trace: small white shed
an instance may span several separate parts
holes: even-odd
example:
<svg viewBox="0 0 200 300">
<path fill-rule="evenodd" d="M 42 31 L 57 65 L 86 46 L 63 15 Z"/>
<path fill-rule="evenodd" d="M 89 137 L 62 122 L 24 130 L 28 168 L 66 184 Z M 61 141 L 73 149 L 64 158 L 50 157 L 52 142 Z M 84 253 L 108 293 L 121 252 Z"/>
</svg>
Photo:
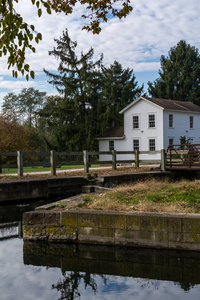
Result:
<svg viewBox="0 0 200 300">
<path fill-rule="evenodd" d="M 144 96 L 138 98 L 118 113 L 124 114 L 124 127 L 115 127 L 110 129 L 103 135 L 97 137 L 99 144 L 99 151 L 109 151 L 113 150 L 120 151 L 131 151 L 135 150 L 144 151 L 155 151 L 163 149 L 167 149 L 170 144 L 180 144 L 180 137 L 185 136 L 193 144 L 200 144 L 200 107 L 190 102 L 182 101 L 178 101 L 145 97 Z M 110 158 L 104 156 L 103 160 L 110 159 Z M 124 159 L 129 159 L 126 155 Z M 158 156 L 154 158 L 158 160 Z M 144 159 L 148 159 L 146 156 Z"/>
</svg>

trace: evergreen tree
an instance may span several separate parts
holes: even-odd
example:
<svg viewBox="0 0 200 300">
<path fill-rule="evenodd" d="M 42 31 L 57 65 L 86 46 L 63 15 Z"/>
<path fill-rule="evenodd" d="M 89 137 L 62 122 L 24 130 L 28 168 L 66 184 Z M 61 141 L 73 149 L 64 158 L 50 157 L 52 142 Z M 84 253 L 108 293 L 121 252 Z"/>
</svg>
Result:
<svg viewBox="0 0 200 300">
<path fill-rule="evenodd" d="M 48 149 L 51 150 L 53 149 L 57 151 L 61 151 L 65 150 L 70 151 L 75 151 L 79 149 L 74 148 L 73 140 L 68 138 L 75 134 L 75 128 L 76 122 L 73 110 L 73 103 L 70 101 L 66 102 L 64 98 L 59 96 L 46 96 L 46 102 L 43 108 L 39 112 L 39 131 L 42 132 L 45 141 Z"/>
<path fill-rule="evenodd" d="M 135 99 L 141 95 L 143 91 L 143 86 L 139 87 L 132 69 L 126 68 L 128 69 L 123 69 L 121 64 L 114 60 L 114 63 L 108 68 L 103 67 L 103 82 L 102 91 L 103 95 L 102 106 L 102 120 L 104 124 L 103 129 L 110 127 L 123 125 L 123 116 L 119 114 L 120 109 L 121 110 Z"/>
<path fill-rule="evenodd" d="M 148 90 L 149 94 L 153 97 L 160 98 L 176 100 L 189 101 L 194 103 L 200 105 L 200 56 L 197 48 L 194 47 L 182 40 L 175 46 L 171 48 L 168 54 L 168 58 L 162 55 L 160 60 L 161 64 L 161 68 L 159 71 L 159 75 L 160 77 L 153 82 L 148 82 L 149 87 Z"/>
<path fill-rule="evenodd" d="M 76 55 L 77 43 L 72 41 L 69 36 L 67 29 L 59 39 L 55 39 L 58 46 L 48 53 L 60 60 L 57 74 L 54 74 L 45 70 L 44 71 L 50 78 L 49 83 L 53 84 L 63 98 L 62 104 L 62 108 L 65 112 L 62 116 L 62 124 L 65 124 L 65 140 L 66 138 L 65 146 L 60 144 L 59 148 L 65 147 L 63 150 L 71 149 L 76 150 L 92 149 L 95 136 L 93 128 L 97 128 L 93 113 L 94 103 L 99 101 L 100 88 L 99 88 L 101 75 L 99 70 L 102 62 L 102 55 L 99 60 L 94 63 L 92 60 L 94 52 L 92 48 L 85 54 L 81 53 L 80 58 Z"/>
</svg>

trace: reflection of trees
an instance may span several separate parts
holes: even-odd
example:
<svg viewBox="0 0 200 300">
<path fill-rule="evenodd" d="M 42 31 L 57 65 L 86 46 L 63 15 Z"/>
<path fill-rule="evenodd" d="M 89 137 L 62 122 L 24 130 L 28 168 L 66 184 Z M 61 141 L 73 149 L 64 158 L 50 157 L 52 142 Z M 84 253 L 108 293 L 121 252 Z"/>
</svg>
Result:
<svg viewBox="0 0 200 300">
<path fill-rule="evenodd" d="M 190 291 L 190 289 L 192 289 L 195 285 L 195 284 L 187 282 L 181 282 L 177 283 L 178 287 L 179 286 L 186 292 Z M 174 284 L 176 285 L 176 283 Z"/>
<path fill-rule="evenodd" d="M 90 286 L 93 291 L 95 295 L 97 291 L 97 284 L 95 281 L 94 276 L 93 276 L 89 273 L 83 273 L 76 271 L 71 271 L 73 272 L 68 272 L 63 274 L 63 278 L 62 280 L 60 279 L 56 285 L 52 285 L 52 289 L 56 289 L 61 293 L 61 297 L 57 300 L 72 300 L 81 296 L 79 289 L 79 285 L 83 280 L 85 289 Z M 102 275 L 98 275 L 102 277 L 104 281 L 104 285 L 106 285 L 106 278 Z"/>
</svg>

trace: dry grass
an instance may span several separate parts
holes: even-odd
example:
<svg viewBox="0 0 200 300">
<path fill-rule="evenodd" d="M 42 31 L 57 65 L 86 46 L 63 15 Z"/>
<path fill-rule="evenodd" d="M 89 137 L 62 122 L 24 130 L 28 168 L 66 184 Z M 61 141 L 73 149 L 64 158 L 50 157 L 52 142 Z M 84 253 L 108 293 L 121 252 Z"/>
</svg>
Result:
<svg viewBox="0 0 200 300">
<path fill-rule="evenodd" d="M 162 212 L 194 213 L 200 213 L 200 182 L 191 182 L 184 180 L 177 182 L 169 182 L 168 180 L 160 181 L 153 179 L 147 181 L 134 184 L 122 185 L 107 193 L 98 195 L 87 196 L 84 207 L 88 209 L 110 210 L 121 211 L 139 211 Z"/>
</svg>

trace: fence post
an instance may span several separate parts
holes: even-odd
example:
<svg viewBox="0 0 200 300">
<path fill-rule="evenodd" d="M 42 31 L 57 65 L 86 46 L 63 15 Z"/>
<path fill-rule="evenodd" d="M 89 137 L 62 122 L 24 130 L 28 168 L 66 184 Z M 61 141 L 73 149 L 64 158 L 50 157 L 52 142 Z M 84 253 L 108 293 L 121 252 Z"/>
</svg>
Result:
<svg viewBox="0 0 200 300">
<path fill-rule="evenodd" d="M 84 166 L 84 170 L 87 174 L 89 171 L 89 157 L 88 152 L 89 151 L 85 150 L 83 152 L 83 158 Z"/>
<path fill-rule="evenodd" d="M 23 152 L 19 151 L 17 151 L 17 162 L 18 172 L 18 176 L 23 176 Z"/>
<path fill-rule="evenodd" d="M 135 153 L 135 167 L 138 168 L 139 168 L 139 150 L 136 150 Z"/>
<path fill-rule="evenodd" d="M 166 167 L 166 162 L 165 149 L 161 149 L 161 171 L 165 171 L 166 170 L 165 165 Z"/>
<path fill-rule="evenodd" d="M 111 153 L 112 151 L 112 169 L 115 170 L 116 170 L 116 150 L 112 150 Z"/>
<path fill-rule="evenodd" d="M 55 150 L 51 150 L 50 153 L 50 159 L 51 171 L 51 175 L 54 175 L 52 176 L 56 175 L 56 151 Z"/>
</svg>

